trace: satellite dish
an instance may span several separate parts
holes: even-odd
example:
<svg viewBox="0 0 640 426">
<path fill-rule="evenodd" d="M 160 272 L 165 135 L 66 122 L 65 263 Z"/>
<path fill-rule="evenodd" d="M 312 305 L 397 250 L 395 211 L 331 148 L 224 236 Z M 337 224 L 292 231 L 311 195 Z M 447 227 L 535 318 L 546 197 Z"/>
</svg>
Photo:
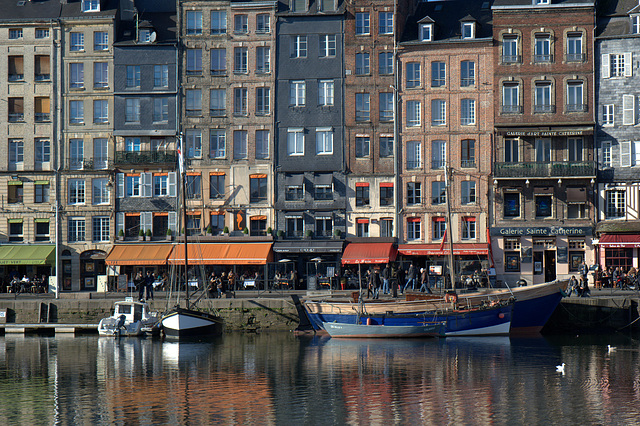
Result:
<svg viewBox="0 0 640 426">
<path fill-rule="evenodd" d="M 155 31 L 152 31 L 149 38 L 150 42 L 152 43 L 156 41 L 157 35 Z"/>
</svg>

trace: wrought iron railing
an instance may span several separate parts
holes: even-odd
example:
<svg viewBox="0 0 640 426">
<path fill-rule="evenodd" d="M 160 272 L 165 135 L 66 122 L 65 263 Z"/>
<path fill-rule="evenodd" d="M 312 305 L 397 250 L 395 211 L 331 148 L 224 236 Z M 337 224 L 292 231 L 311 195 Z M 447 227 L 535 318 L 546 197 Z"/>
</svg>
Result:
<svg viewBox="0 0 640 426">
<path fill-rule="evenodd" d="M 162 151 L 116 151 L 115 162 L 117 164 L 141 164 L 164 163 L 175 163 L 177 160 L 177 153 L 173 150 L 166 150 Z"/>
<path fill-rule="evenodd" d="M 596 163 L 592 161 L 585 161 L 581 162 L 544 162 L 494 163 L 494 176 L 498 178 L 508 177 L 523 178 L 550 177 L 554 178 L 567 177 L 592 177 L 596 176 Z"/>
</svg>

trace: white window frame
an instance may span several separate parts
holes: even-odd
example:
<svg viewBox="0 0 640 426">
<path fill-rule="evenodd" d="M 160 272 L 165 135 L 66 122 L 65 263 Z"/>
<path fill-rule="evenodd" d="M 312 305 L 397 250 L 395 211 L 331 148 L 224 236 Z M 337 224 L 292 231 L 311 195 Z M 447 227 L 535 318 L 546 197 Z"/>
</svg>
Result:
<svg viewBox="0 0 640 426">
<path fill-rule="evenodd" d="M 316 128 L 316 155 L 333 155 L 333 129 L 330 127 L 324 127 L 322 128 Z"/>
<path fill-rule="evenodd" d="M 473 22 L 463 22 L 461 25 L 461 38 L 464 39 L 474 39 L 475 37 L 475 23 Z"/>
<path fill-rule="evenodd" d="M 431 126 L 447 126 L 447 117 L 446 113 L 447 111 L 446 104 L 446 100 L 438 99 L 433 99 L 431 105 L 432 113 Z"/>
<path fill-rule="evenodd" d="M 602 167 L 604 167 L 608 168 L 612 167 L 612 151 L 611 153 L 612 146 L 612 142 L 610 141 L 602 141 L 601 144 L 601 161 Z"/>
<path fill-rule="evenodd" d="M 356 35 L 370 35 L 370 16 L 369 12 L 357 12 L 355 15 L 355 19 L 356 23 L 355 32 Z"/>
<path fill-rule="evenodd" d="M 335 34 L 325 34 L 318 36 L 320 37 L 319 42 L 319 57 L 335 57 L 337 52 L 337 44 L 336 40 L 337 38 Z"/>
<path fill-rule="evenodd" d="M 334 80 L 318 80 L 318 95 L 319 97 L 318 102 L 320 106 L 334 106 Z"/>
<path fill-rule="evenodd" d="M 433 24 L 421 24 L 420 27 L 420 41 L 432 41 L 433 39 Z"/>
<path fill-rule="evenodd" d="M 407 100 L 406 103 L 406 127 L 421 127 L 421 102 L 416 100 Z"/>
<path fill-rule="evenodd" d="M 288 128 L 287 131 L 287 156 L 303 156 L 304 154 L 305 137 L 303 128 Z"/>
<path fill-rule="evenodd" d="M 461 125 L 476 125 L 476 103 L 475 99 L 462 99 L 461 102 L 460 113 Z"/>
<path fill-rule="evenodd" d="M 289 101 L 290 106 L 294 106 L 299 107 L 306 105 L 306 82 L 303 80 L 295 80 L 290 82 L 290 103 Z"/>
<path fill-rule="evenodd" d="M 602 126 L 605 127 L 610 127 L 614 126 L 615 122 L 615 105 L 613 104 L 604 104 L 606 105 L 602 105 Z"/>
<path fill-rule="evenodd" d="M 291 49 L 290 58 L 307 58 L 307 35 L 291 35 Z"/>
</svg>

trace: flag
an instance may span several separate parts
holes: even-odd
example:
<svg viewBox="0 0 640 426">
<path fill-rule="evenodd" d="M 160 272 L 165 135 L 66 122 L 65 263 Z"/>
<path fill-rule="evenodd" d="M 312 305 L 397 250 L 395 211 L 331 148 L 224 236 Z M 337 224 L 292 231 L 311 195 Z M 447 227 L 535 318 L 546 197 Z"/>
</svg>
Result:
<svg viewBox="0 0 640 426">
<path fill-rule="evenodd" d="M 446 228 L 442 239 L 442 241 L 439 250 L 441 252 L 443 252 L 445 243 L 446 242 L 447 234 L 447 230 Z"/>
<path fill-rule="evenodd" d="M 181 134 L 178 138 L 178 140 L 179 146 L 177 151 L 178 155 L 178 163 L 179 171 L 181 175 L 184 173 L 184 166 L 183 145 L 183 139 Z"/>
</svg>

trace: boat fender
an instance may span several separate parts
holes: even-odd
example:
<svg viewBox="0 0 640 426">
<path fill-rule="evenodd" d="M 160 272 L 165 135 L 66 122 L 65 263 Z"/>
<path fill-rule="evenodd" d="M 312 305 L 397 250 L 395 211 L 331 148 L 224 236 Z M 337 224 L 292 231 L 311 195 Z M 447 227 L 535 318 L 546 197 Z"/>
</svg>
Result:
<svg viewBox="0 0 640 426">
<path fill-rule="evenodd" d="M 500 313 L 499 315 L 498 313 L 498 317 L 501 319 L 504 319 L 505 316 L 504 313 Z"/>
<path fill-rule="evenodd" d="M 458 295 L 455 293 L 448 293 L 446 294 L 445 295 L 445 302 L 451 302 L 452 304 L 456 304 L 458 300 Z"/>
</svg>

